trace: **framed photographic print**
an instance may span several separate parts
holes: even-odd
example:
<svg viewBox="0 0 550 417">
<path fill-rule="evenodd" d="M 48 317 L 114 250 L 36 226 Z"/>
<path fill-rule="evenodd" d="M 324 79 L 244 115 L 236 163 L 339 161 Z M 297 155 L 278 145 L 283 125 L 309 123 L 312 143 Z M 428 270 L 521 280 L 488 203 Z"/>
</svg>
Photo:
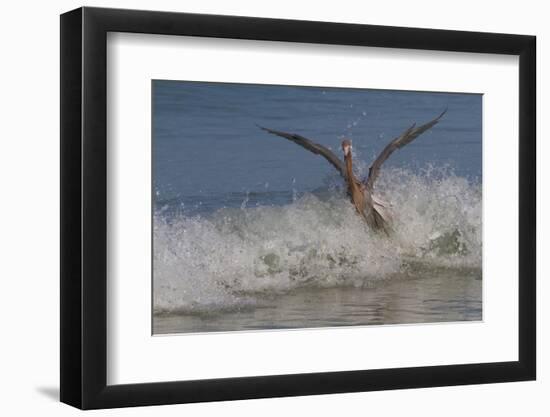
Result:
<svg viewBox="0 0 550 417">
<path fill-rule="evenodd" d="M 535 38 L 530 36 L 145 11 L 82 8 L 61 15 L 61 401 L 85 409 L 531 380 L 536 376 L 535 257 Z"/>
</svg>

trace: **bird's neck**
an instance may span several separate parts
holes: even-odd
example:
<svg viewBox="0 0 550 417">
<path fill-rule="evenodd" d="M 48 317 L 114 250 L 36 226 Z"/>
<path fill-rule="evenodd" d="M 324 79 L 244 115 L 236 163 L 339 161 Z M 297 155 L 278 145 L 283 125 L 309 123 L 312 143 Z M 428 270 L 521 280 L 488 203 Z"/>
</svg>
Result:
<svg viewBox="0 0 550 417">
<path fill-rule="evenodd" d="M 346 167 L 346 174 L 349 186 L 352 188 L 356 186 L 355 182 L 355 178 L 353 173 L 352 160 L 352 155 L 350 151 L 345 157 Z"/>
<path fill-rule="evenodd" d="M 352 157 L 351 152 L 346 155 L 345 154 L 346 169 L 346 173 L 348 178 L 352 178 L 353 176 L 352 161 Z"/>
</svg>

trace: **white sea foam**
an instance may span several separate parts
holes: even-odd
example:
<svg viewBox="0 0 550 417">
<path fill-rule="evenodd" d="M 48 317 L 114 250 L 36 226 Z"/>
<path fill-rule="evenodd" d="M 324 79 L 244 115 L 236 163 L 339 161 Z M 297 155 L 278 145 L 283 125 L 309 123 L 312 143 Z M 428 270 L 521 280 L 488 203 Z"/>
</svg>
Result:
<svg viewBox="0 0 550 417">
<path fill-rule="evenodd" d="M 411 265 L 421 265 L 425 268 L 481 268 L 482 234 L 481 186 L 444 170 L 429 168 L 418 174 L 398 169 L 385 170 L 377 185 L 378 194 L 392 205 L 395 233 L 389 238 L 371 232 L 355 212 L 346 195 L 341 189 L 319 194 L 307 193 L 285 206 L 268 206 L 221 209 L 208 217 L 179 215 L 168 220 L 160 214 L 154 216 L 154 308 L 156 313 L 175 311 L 205 311 L 240 308 L 254 302 L 257 294 L 275 294 L 299 287 L 365 286 L 376 280 L 384 279 L 411 271 Z"/>
</svg>

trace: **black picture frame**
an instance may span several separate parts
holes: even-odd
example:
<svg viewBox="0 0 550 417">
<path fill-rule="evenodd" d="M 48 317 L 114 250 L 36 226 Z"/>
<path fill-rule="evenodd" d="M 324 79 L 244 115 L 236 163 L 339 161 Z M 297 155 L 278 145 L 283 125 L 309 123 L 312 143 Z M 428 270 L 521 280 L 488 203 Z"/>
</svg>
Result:
<svg viewBox="0 0 550 417">
<path fill-rule="evenodd" d="M 321 394 L 532 380 L 536 378 L 536 83 L 536 38 L 532 36 L 365 25 L 162 12 L 95 8 L 84 7 L 61 15 L 61 313 L 61 401 L 82 409 L 89 409 Z M 519 312 L 519 361 L 505 362 L 300 374 L 281 375 L 119 385 L 107 385 L 107 173 L 106 48 L 108 32 L 121 32 L 312 43 L 515 55 L 519 56 Z"/>
</svg>

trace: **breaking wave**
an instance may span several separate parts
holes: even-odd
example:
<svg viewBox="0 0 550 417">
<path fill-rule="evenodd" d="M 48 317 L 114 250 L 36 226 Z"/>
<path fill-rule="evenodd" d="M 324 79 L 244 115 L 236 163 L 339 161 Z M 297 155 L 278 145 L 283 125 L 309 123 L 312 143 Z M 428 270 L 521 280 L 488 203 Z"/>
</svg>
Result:
<svg viewBox="0 0 550 417">
<path fill-rule="evenodd" d="M 402 169 L 385 169 L 377 184 L 378 195 L 392 205 L 394 234 L 390 238 L 371 232 L 361 220 L 341 187 L 303 194 L 285 205 L 262 205 L 255 207 L 222 208 L 208 215 L 190 215 L 185 212 L 169 216 L 159 212 L 154 217 L 154 313 L 195 312 L 243 308 L 256 302 L 258 296 L 271 296 L 301 287 L 365 286 L 382 279 L 419 274 L 423 271 L 448 268 L 481 271 L 482 235 L 482 199 L 481 184 L 454 175 L 451 170 L 428 167 L 418 174 Z"/>
</svg>

